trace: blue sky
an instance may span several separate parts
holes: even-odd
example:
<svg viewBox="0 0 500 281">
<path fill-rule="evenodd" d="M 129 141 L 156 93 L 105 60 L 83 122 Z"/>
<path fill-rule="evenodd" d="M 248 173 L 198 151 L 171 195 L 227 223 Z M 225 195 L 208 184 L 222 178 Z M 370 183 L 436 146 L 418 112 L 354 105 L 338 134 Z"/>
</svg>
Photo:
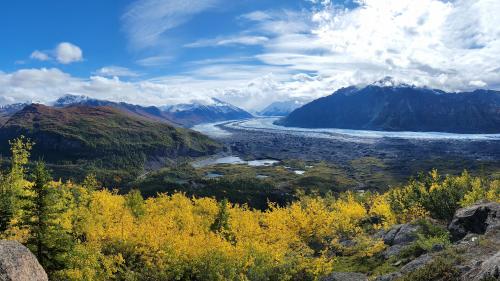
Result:
<svg viewBox="0 0 500 281">
<path fill-rule="evenodd" d="M 48 1 L 18 0 L 2 2 L 0 13 L 0 25 L 9 27 L 0 30 L 0 35 L 4 42 L 0 56 L 0 62 L 3 71 L 13 71 L 22 67 L 49 67 L 57 64 L 28 59 L 34 49 L 41 50 L 51 50 L 60 42 L 70 42 L 84 50 L 84 63 L 76 63 L 58 67 L 74 75 L 84 77 L 102 67 L 113 65 L 130 68 L 140 72 L 147 76 L 174 74 L 183 71 L 189 62 L 219 57 L 236 56 L 250 56 L 258 53 L 260 47 L 251 45 L 187 48 L 183 46 L 203 38 L 210 38 L 237 33 L 248 27 L 248 23 L 241 20 L 239 16 L 258 10 L 281 9 L 300 10 L 310 6 L 307 2 L 283 0 L 256 0 L 226 1 L 221 5 L 214 5 L 203 12 L 188 17 L 188 21 L 164 32 L 164 42 L 158 42 L 154 45 L 139 47 L 130 39 L 131 35 L 127 33 L 125 14 L 137 3 L 131 0 L 117 1 L 88 0 L 82 1 L 52 0 Z M 170 57 L 150 65 L 143 65 L 142 61 L 157 57 Z"/>
<path fill-rule="evenodd" d="M 368 84 L 390 75 L 397 81 L 453 91 L 481 88 L 500 89 L 500 2 L 488 0 L 397 0 L 355 0 L 351 1 L 307 0 L 124 0 L 117 1 L 86 0 L 18 0 L 0 2 L 0 36 L 2 44 L 0 55 L 0 104 L 31 101 L 48 103 L 65 94 L 79 94 L 131 103 L 161 105 L 188 102 L 209 102 L 213 96 L 250 110 L 259 110 L 275 100 L 311 100 L 328 94 L 341 87 Z"/>
</svg>

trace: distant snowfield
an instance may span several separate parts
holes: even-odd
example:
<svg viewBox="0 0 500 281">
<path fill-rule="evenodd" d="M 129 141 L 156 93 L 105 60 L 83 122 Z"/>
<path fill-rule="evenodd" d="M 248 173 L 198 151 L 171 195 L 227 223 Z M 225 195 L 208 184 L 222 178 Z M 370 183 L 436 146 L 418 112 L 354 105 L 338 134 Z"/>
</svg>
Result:
<svg viewBox="0 0 500 281">
<path fill-rule="evenodd" d="M 470 141 L 481 140 L 500 140 L 500 134 L 464 134 L 433 132 L 396 132 L 380 131 L 362 130 L 340 129 L 327 128 L 323 129 L 312 129 L 292 127 L 286 127 L 273 124 L 273 122 L 280 118 L 270 117 L 268 118 L 256 118 L 245 120 L 229 121 L 198 125 L 192 128 L 195 130 L 210 136 L 217 138 L 229 137 L 232 134 L 220 127 L 224 127 L 241 130 L 272 132 L 291 134 L 315 138 L 329 138 L 336 139 L 340 138 L 347 139 L 353 138 L 370 139 L 390 138 L 407 139 L 436 140 L 466 140 Z"/>
</svg>

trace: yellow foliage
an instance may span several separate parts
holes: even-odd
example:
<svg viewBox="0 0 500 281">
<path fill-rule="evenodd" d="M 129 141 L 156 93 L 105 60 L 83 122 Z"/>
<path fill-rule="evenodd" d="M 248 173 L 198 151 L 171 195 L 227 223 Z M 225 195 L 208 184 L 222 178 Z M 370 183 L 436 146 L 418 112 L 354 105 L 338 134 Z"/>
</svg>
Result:
<svg viewBox="0 0 500 281">
<path fill-rule="evenodd" d="M 316 280 L 335 269 L 336 254 L 361 260 L 371 258 L 385 249 L 384 241 L 375 239 L 373 235 L 377 230 L 390 227 L 399 222 L 407 222 L 429 216 L 429 211 L 420 204 L 422 197 L 432 203 L 435 195 L 446 194 L 454 186 L 471 186 L 462 198 L 461 204 L 466 205 L 481 199 L 499 201 L 500 181 L 492 181 L 487 188 L 481 181 L 463 173 L 461 177 L 440 179 L 436 172 L 432 171 L 429 184 L 414 181 L 403 187 L 384 194 L 370 194 L 357 196 L 351 192 L 343 193 L 338 198 L 305 197 L 286 206 L 271 204 L 267 210 L 262 211 L 235 204 L 222 205 L 213 198 L 190 198 L 181 193 L 169 195 L 163 194 L 142 201 L 141 197 L 132 204 L 116 191 L 103 190 L 98 191 L 71 183 L 53 182 L 50 187 L 57 189 L 67 205 L 67 211 L 58 218 L 58 224 L 75 238 L 75 244 L 65 258 L 65 268 L 50 275 L 55 280 L 144 280 L 233 280 Z M 12 227 L 4 234 L 23 242 L 27 235 L 20 230 Z M 225 218 L 222 229 L 212 227 L 223 212 Z M 133 211 L 140 206 L 140 216 Z"/>
</svg>

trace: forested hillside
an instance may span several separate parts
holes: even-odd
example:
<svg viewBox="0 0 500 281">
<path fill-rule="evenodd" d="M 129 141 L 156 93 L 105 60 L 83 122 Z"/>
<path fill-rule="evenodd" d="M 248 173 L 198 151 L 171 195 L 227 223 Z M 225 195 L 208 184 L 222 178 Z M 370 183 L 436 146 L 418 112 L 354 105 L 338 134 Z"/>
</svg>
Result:
<svg viewBox="0 0 500 281">
<path fill-rule="evenodd" d="M 0 129 L 0 153 L 8 156 L 8 141 L 23 135 L 29 138 L 38 145 L 34 146 L 33 155 L 35 159 L 42 158 L 55 169 L 58 175 L 67 178 L 83 178 L 85 173 L 93 170 L 108 181 L 117 183 L 121 182 L 120 178 L 133 178 L 148 168 L 160 167 L 169 161 L 181 157 L 194 157 L 212 154 L 219 148 L 218 144 L 202 134 L 149 119 L 129 115 L 117 109 L 106 107 L 79 106 L 64 108 L 56 108 L 33 104 L 26 107 L 12 116 Z"/>
</svg>

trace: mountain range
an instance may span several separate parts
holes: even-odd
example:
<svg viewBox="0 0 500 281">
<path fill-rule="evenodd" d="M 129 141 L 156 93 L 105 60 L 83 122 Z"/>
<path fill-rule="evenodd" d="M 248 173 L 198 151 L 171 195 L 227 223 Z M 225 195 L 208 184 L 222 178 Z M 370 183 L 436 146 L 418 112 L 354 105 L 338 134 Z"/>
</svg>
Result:
<svg viewBox="0 0 500 281">
<path fill-rule="evenodd" d="M 395 131 L 418 131 L 464 133 L 500 133 L 500 92 L 489 90 L 478 90 L 471 92 L 448 93 L 444 91 L 405 85 L 390 85 L 378 83 L 364 87 L 351 87 L 343 88 L 330 95 L 311 102 L 297 109 L 286 117 L 276 122 L 278 124 L 291 127 L 357 129 Z"/>
<path fill-rule="evenodd" d="M 196 102 L 189 104 L 183 104 L 163 106 L 143 106 L 120 102 L 115 102 L 104 100 L 93 99 L 85 96 L 67 95 L 58 99 L 54 104 L 55 107 L 64 107 L 76 105 L 101 106 L 110 106 L 132 114 L 186 127 L 190 127 L 202 123 L 207 123 L 230 120 L 252 118 L 251 114 L 242 109 L 217 99 L 213 98 L 210 103 L 205 104 Z"/>
<path fill-rule="evenodd" d="M 9 148 L 8 141 L 23 135 L 35 142 L 33 153 L 34 159 L 41 158 L 52 166 L 58 176 L 76 177 L 80 168 L 82 176 L 90 170 L 96 170 L 103 179 L 115 179 L 119 177 L 133 177 L 145 170 L 158 168 L 175 159 L 182 157 L 196 157 L 212 154 L 221 147 L 218 143 L 199 133 L 148 118 L 142 117 L 108 106 L 84 106 L 78 105 L 60 108 L 34 104 L 26 106 L 11 116 L 0 129 L 0 154 L 9 155 Z"/>
<path fill-rule="evenodd" d="M 249 112 L 230 104 L 214 98 L 209 103 L 202 103 L 196 102 L 189 104 L 183 104 L 163 106 L 144 106 L 127 103 L 96 99 L 81 95 L 65 95 L 55 101 L 52 105 L 57 108 L 63 108 L 73 106 L 106 106 L 118 109 L 129 114 L 162 122 L 175 126 L 190 127 L 202 123 L 207 123 L 230 120 L 244 119 L 254 117 Z M 15 113 L 27 106 L 30 103 L 18 103 L 10 105 L 0 106 L 0 125 L 4 123 Z"/>
<path fill-rule="evenodd" d="M 234 120 L 252 118 L 252 114 L 249 113 L 242 109 L 212 97 L 212 102 L 207 104 L 201 103 L 182 104 L 160 107 L 160 111 L 167 113 L 171 119 L 185 126 L 191 126 L 202 123 L 207 123 L 230 120 Z"/>
</svg>

